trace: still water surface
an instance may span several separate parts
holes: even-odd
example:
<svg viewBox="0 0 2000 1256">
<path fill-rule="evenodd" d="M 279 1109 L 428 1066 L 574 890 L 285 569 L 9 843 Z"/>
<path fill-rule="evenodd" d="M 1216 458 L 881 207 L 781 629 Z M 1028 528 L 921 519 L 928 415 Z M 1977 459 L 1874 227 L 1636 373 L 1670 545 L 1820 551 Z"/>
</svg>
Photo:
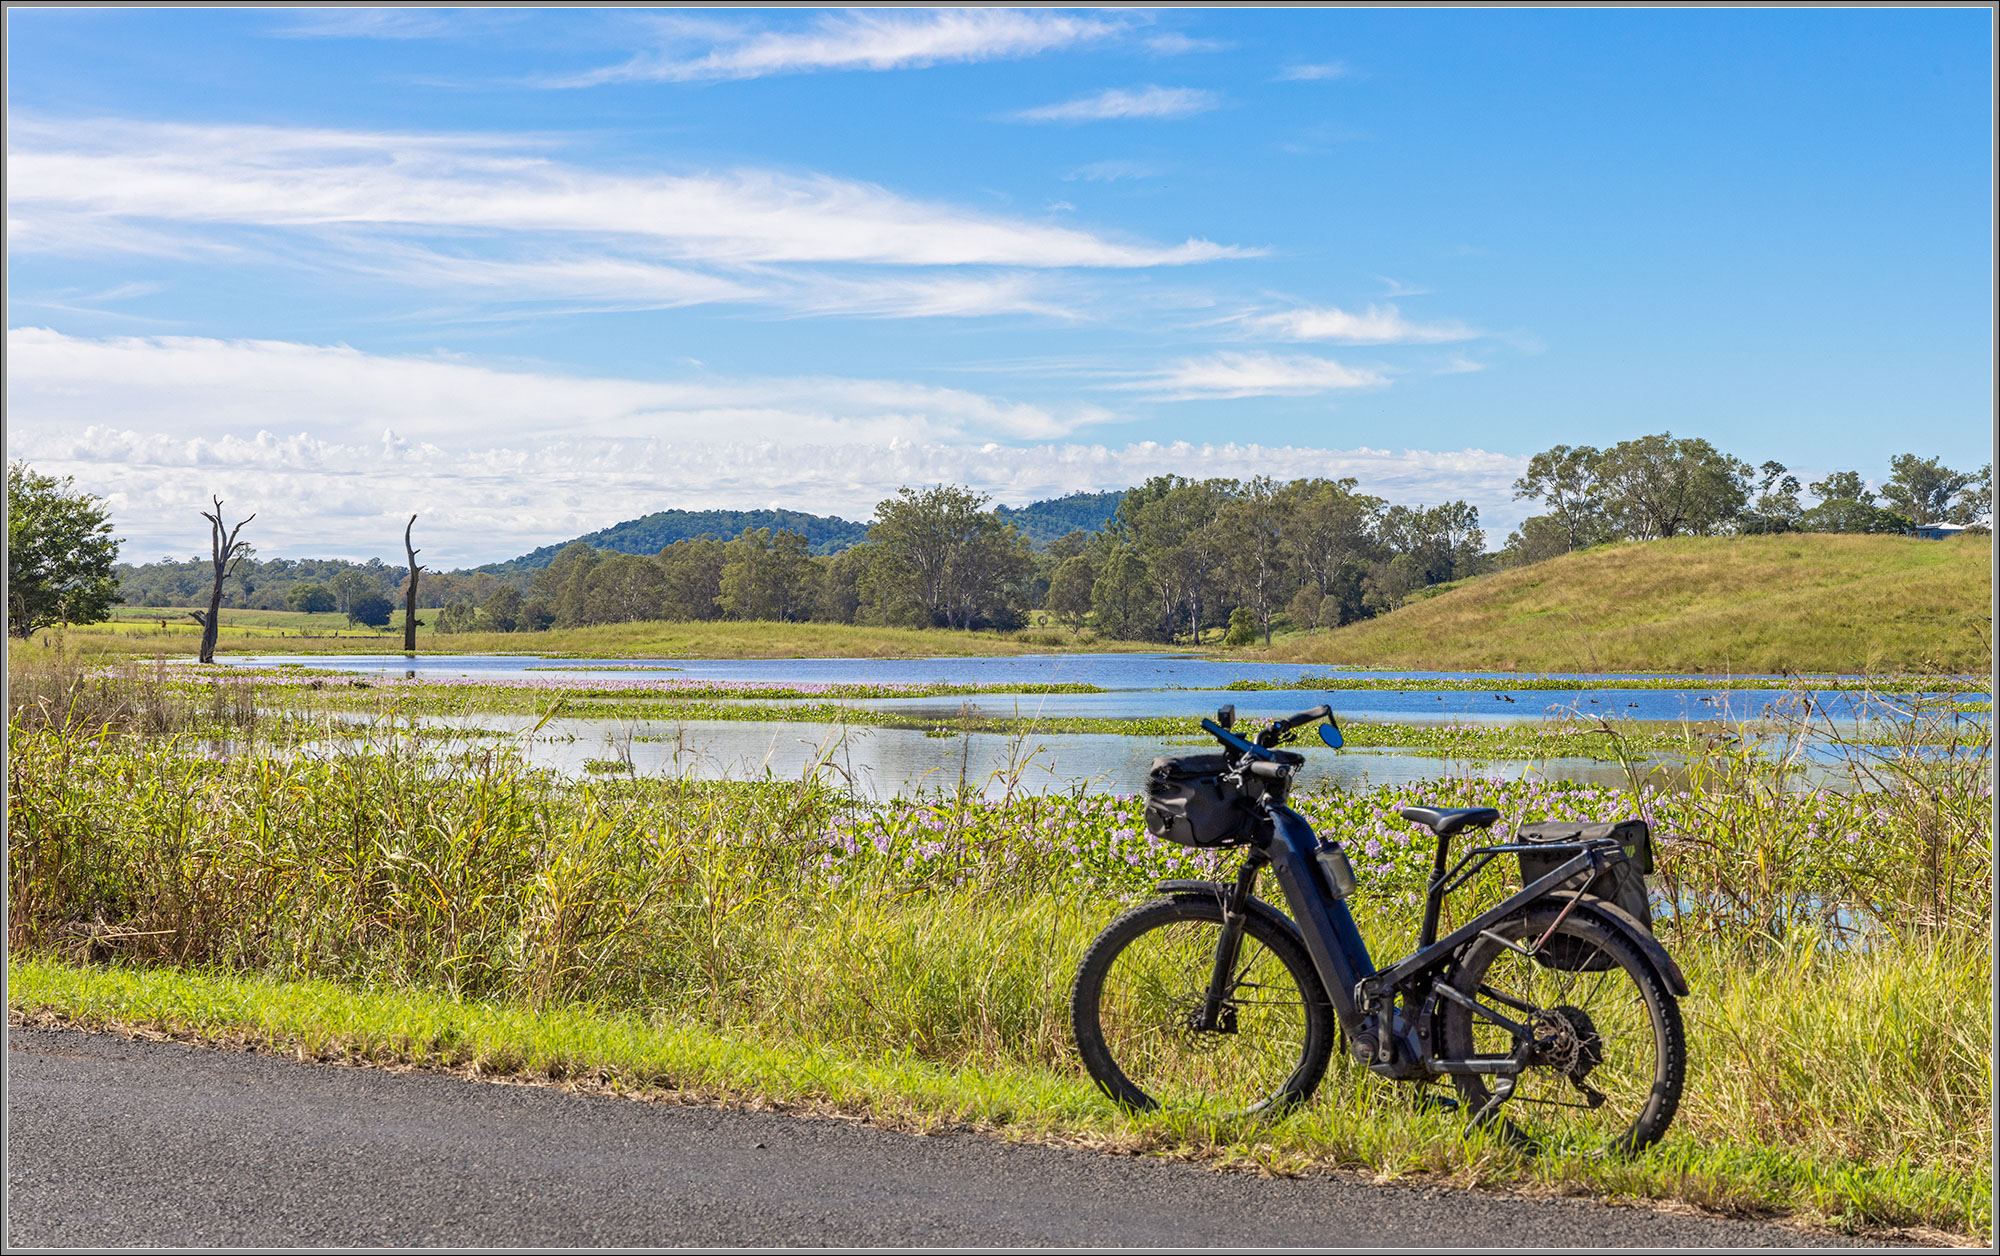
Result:
<svg viewBox="0 0 2000 1256">
<path fill-rule="evenodd" d="M 1786 696 L 1782 689 L 1718 691 L 1696 676 L 1677 689 L 1520 690 L 1508 673 L 1355 671 L 1159 654 L 1119 654 L 909 659 L 647 660 L 594 661 L 525 655 L 228 656 L 237 665 L 294 664 L 396 678 L 537 681 L 552 688 L 607 680 L 680 679 L 794 684 L 969 685 L 1090 684 L 1109 692 L 1088 694 L 983 694 L 949 697 L 844 699 L 840 704 L 945 719 L 967 708 L 987 716 L 1185 717 L 1190 723 L 1229 702 L 1246 718 L 1268 718 L 1327 702 L 1341 719 L 1496 724 L 1535 721 L 1553 712 L 1636 719 L 1752 719 Z M 1200 747 L 1125 736 L 1088 734 L 927 736 L 923 731 L 772 721 L 577 719 L 555 720 L 531 737 L 531 717 L 483 714 L 424 721 L 504 731 L 532 762 L 579 774 L 591 762 L 628 762 L 639 775 L 792 779 L 831 747 L 829 761 L 863 793 L 877 797 L 956 787 L 961 778 L 986 792 L 1090 790 L 1136 793 L 1155 755 L 1193 753 Z M 1622 785 L 1618 765 L 1582 759 L 1472 761 L 1384 749 L 1335 752 L 1312 746 L 1301 785 L 1330 782 L 1349 789 L 1460 775 L 1558 778 Z M 1348 677 L 1489 682 L 1488 688 L 1447 691 L 1340 688 L 1338 680 Z M 1328 688 L 1229 692 L 1220 687 L 1236 681 L 1286 682 L 1304 676 L 1326 676 Z M 1847 694 L 1822 694 L 1833 711 L 1849 710 Z"/>
<path fill-rule="evenodd" d="M 677 721 L 554 720 L 532 736 L 533 717 L 485 715 L 423 721 L 513 732 L 507 742 L 532 763 L 579 775 L 591 764 L 628 763 L 639 776 L 733 780 L 796 779 L 810 765 L 823 759 L 832 773 L 870 798 L 956 790 L 961 779 L 984 796 L 1069 791 L 1139 793 L 1151 761 L 1158 755 L 1200 753 L 1205 746 L 1105 734 L 1052 734 L 1021 738 L 983 733 L 937 737 L 913 730 L 815 724 L 687 720 Z M 1299 789 L 1327 781 L 1347 790 L 1464 775 L 1514 779 L 1528 775 L 1622 785 L 1625 778 L 1617 765 L 1579 759 L 1469 761 L 1407 754 L 1393 749 L 1333 751 L 1308 742 Z M 476 752 L 494 741 L 482 737 L 466 744 Z"/>
</svg>

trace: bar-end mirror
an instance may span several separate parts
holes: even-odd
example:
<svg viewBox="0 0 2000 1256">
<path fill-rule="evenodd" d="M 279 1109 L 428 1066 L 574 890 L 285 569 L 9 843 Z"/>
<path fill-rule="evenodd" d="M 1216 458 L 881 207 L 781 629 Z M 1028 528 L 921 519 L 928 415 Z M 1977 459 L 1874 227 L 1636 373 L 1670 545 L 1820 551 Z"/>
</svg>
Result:
<svg viewBox="0 0 2000 1256">
<path fill-rule="evenodd" d="M 1321 740 L 1328 746 L 1335 749 L 1341 748 L 1344 743 L 1343 736 L 1335 723 L 1330 720 L 1318 727 L 1318 733 Z"/>
</svg>

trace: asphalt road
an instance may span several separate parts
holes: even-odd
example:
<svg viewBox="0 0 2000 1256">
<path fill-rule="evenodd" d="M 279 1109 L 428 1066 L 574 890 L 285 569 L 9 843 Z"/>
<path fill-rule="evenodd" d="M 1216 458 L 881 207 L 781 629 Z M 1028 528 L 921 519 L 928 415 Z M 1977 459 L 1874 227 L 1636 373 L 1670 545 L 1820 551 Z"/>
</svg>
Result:
<svg viewBox="0 0 2000 1256">
<path fill-rule="evenodd" d="M 844 1121 L 679 1106 L 330 1065 L 67 1030 L 8 1029 L 6 1246 L 296 1247 L 301 1246 L 1009 1246 L 1724 1247 L 1840 1245 L 1777 1226 L 1673 1216 L 1635 1208 L 1368 1184 L 1344 1175 L 1274 1180 L 1145 1158 L 1003 1142 L 975 1135 L 911 1136 Z"/>
</svg>

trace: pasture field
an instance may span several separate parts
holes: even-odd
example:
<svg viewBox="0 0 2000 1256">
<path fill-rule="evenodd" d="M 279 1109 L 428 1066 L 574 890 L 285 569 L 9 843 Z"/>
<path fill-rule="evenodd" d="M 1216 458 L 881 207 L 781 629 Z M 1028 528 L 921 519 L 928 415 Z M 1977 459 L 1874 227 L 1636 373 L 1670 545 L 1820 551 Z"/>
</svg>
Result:
<svg viewBox="0 0 2000 1256">
<path fill-rule="evenodd" d="M 1497 806 L 1510 818 L 1648 816 L 1660 838 L 1659 929 L 1689 975 L 1690 1074 L 1681 1112 L 1663 1144 L 1632 1160 L 1526 1155 L 1410 1104 L 1409 1092 L 1339 1061 L 1316 1102 L 1277 1121 L 1215 1123 L 1122 1114 L 1089 1088 L 1067 1039 L 1067 985 L 1081 951 L 1108 919 L 1163 876 L 1211 874 L 1220 858 L 1148 842 L 1133 799 L 1106 795 L 938 794 L 870 804 L 843 792 L 826 772 L 759 782 L 566 778 L 528 768 L 499 737 L 441 745 L 380 723 L 368 739 L 313 745 L 230 682 L 179 687 L 22 666 L 10 703 L 9 996 L 11 1014 L 182 1033 L 319 1055 L 863 1112 L 915 1126 L 947 1124 L 1303 1171 L 1330 1166 L 1509 1189 L 1674 1200 L 1725 1211 L 1778 1210 L 1822 1225 L 1991 1238 L 1990 732 L 1965 729 L 1957 757 L 1925 752 L 1921 727 L 1898 744 L 1843 748 L 1874 788 L 1857 794 L 1804 787 L 1777 756 L 1690 736 L 1677 786 L 1639 790 L 1464 778 L 1303 799 L 1301 810 L 1348 841 L 1365 884 L 1356 911 L 1378 954 L 1406 945 L 1428 851 L 1393 811 L 1408 801 Z M 220 756 L 202 738 L 223 727 L 234 744 Z"/>
<path fill-rule="evenodd" d="M 895 628 L 854 625 L 757 621 L 652 621 L 531 632 L 438 634 L 433 628 L 434 612 L 420 612 L 419 649 L 425 653 L 508 653 L 601 658 L 660 657 L 741 658 L 917 658 L 935 656 L 1040 654 L 1064 652 L 1151 651 L 1166 648 L 1157 643 L 1119 642 L 1061 628 L 1031 628 L 1010 632 Z M 387 628 L 349 627 L 341 614 L 223 609 L 218 653 L 400 653 L 402 641 L 400 609 Z M 183 608 L 124 607 L 105 623 L 67 627 L 62 635 L 75 648 L 92 653 L 192 655 L 198 647 L 201 629 Z M 53 640 L 53 630 L 38 635 Z"/>
<path fill-rule="evenodd" d="M 1972 535 L 1940 542 L 1913 538 L 1792 533 L 1772 536 L 1700 537 L 1609 545 L 1458 583 L 1377 618 L 1325 632 L 1273 641 L 1271 661 L 1442 669 L 1538 671 L 1654 671 L 1719 673 L 1837 672 L 1877 674 L 1934 669 L 1984 673 L 1992 665 L 1992 538 Z"/>
</svg>

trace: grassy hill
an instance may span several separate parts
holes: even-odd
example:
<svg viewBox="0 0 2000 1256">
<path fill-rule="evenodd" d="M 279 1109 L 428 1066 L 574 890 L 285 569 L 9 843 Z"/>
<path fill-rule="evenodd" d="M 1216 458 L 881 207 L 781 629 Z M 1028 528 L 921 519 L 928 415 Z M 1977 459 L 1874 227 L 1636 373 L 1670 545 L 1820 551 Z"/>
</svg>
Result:
<svg viewBox="0 0 2000 1256">
<path fill-rule="evenodd" d="M 1991 663 L 1992 538 L 1932 541 L 1901 537 L 1787 534 L 1775 536 L 1696 538 L 1605 546 L 1470 581 L 1374 620 L 1274 643 L 1269 658 L 1286 661 L 1449 669 L 1753 672 L 1799 671 L 1888 672 L 1937 667 L 1984 673 Z"/>
</svg>

